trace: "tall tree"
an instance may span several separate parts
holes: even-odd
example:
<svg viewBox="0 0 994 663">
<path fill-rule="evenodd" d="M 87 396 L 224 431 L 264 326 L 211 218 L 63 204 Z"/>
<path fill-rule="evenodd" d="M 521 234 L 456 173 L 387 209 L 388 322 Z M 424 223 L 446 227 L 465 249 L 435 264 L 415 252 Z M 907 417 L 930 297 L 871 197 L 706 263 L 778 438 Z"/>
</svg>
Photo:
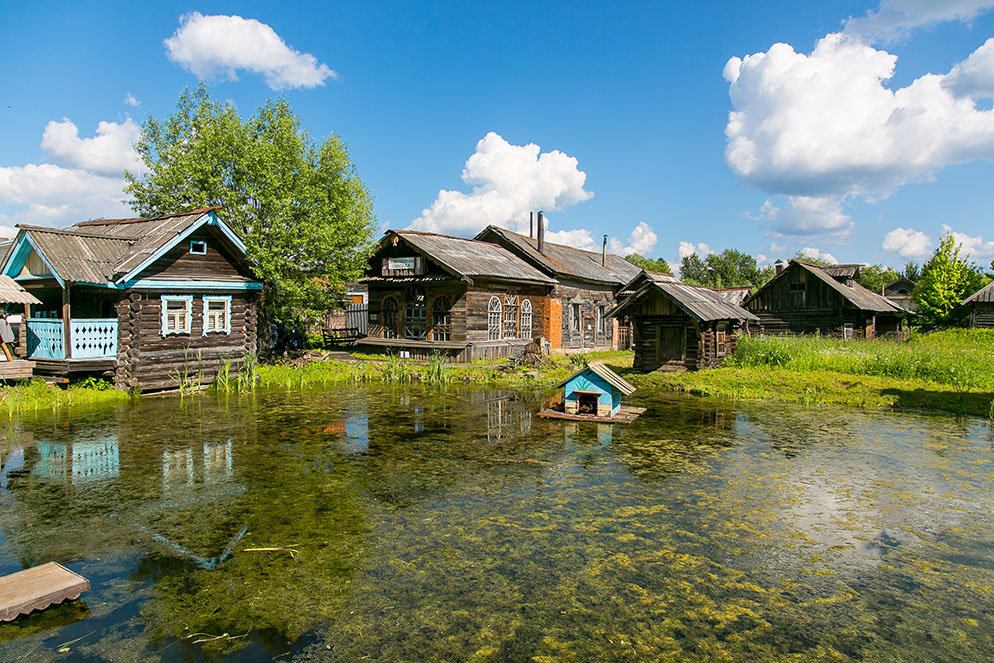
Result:
<svg viewBox="0 0 994 663">
<path fill-rule="evenodd" d="M 889 267 L 878 264 L 876 265 L 865 265 L 860 268 L 858 282 L 864 287 L 876 293 L 880 293 L 883 287 L 890 283 L 899 277 L 898 273 Z"/>
<path fill-rule="evenodd" d="M 940 243 L 929 260 L 922 266 L 920 279 L 913 292 L 913 296 L 918 305 L 917 311 L 921 324 L 927 327 L 952 325 L 960 322 L 962 310 L 959 305 L 964 298 L 984 285 L 986 278 L 978 268 L 969 264 L 969 256 L 960 257 L 961 245 L 956 243 L 954 237 L 949 233 L 941 238 Z"/>
<path fill-rule="evenodd" d="M 333 308 L 338 300 L 335 289 L 360 275 L 376 229 L 371 196 L 357 174 L 346 149 L 337 135 L 333 135 L 317 146 L 284 99 L 267 102 L 244 122 L 230 102 L 225 104 L 213 100 L 203 82 L 194 90 L 185 89 L 180 95 L 175 113 L 161 120 L 151 117 L 144 123 L 136 148 L 145 166 L 139 174 L 126 173 L 126 192 L 132 196 L 131 205 L 139 214 L 148 215 L 206 206 L 223 206 L 225 220 L 237 230 L 245 242 L 251 262 L 267 288 L 267 308 L 274 319 L 291 322 Z"/>
<path fill-rule="evenodd" d="M 750 255 L 734 249 L 726 249 L 720 253 L 713 253 L 702 259 L 695 253 L 684 257 L 681 261 L 681 280 L 713 288 L 744 287 L 758 288 L 774 276 L 773 268 L 759 269 L 755 259 Z"/>
<path fill-rule="evenodd" d="M 661 258 L 650 259 L 636 253 L 626 255 L 625 260 L 645 270 L 666 273 L 671 273 L 670 268 L 666 260 Z"/>
<path fill-rule="evenodd" d="M 700 258 L 695 252 L 681 258 L 680 271 L 680 279 L 686 282 L 702 285 L 706 285 L 709 278 L 708 270 L 705 261 Z"/>
<path fill-rule="evenodd" d="M 921 267 L 915 260 L 909 260 L 906 264 L 901 275 L 905 278 L 916 283 L 921 279 Z"/>
</svg>

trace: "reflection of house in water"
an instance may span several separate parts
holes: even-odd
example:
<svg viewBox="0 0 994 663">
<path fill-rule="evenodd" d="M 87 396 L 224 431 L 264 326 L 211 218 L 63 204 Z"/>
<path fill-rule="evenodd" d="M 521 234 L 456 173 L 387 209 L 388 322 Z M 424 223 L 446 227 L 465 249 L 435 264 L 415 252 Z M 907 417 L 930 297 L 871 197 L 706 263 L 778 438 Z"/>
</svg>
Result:
<svg viewBox="0 0 994 663">
<path fill-rule="evenodd" d="M 54 482 L 78 484 L 117 477 L 119 473 L 119 457 L 117 440 L 113 438 L 98 442 L 73 443 L 65 444 L 38 441 L 35 446 L 38 456 L 31 469 L 31 474 L 36 477 Z"/>
<path fill-rule="evenodd" d="M 230 440 L 214 444 L 205 443 L 202 447 L 195 446 L 169 451 L 163 451 L 162 469 L 163 487 L 167 488 L 202 483 L 215 483 L 231 479 L 233 473 L 232 464 L 232 445 Z"/>
<path fill-rule="evenodd" d="M 356 409 L 348 414 L 345 420 L 345 439 L 346 451 L 351 454 L 355 454 L 364 453 L 368 451 L 369 444 L 368 435 L 369 422 L 367 412 Z"/>
<path fill-rule="evenodd" d="M 530 433 L 532 424 L 532 411 L 525 407 L 519 396 L 513 392 L 503 391 L 484 391 L 487 408 L 487 434 L 488 440 L 493 441 L 527 435 Z"/>
</svg>

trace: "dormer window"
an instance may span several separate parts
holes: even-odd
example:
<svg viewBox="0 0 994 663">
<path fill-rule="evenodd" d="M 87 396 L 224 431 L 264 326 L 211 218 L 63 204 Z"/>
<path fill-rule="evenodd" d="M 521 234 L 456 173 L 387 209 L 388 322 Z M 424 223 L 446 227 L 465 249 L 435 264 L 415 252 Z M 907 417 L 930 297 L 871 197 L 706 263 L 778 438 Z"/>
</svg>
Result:
<svg viewBox="0 0 994 663">
<path fill-rule="evenodd" d="M 206 255 L 207 251 L 207 245 L 206 241 L 191 241 L 190 246 L 190 253 L 193 255 Z"/>
</svg>

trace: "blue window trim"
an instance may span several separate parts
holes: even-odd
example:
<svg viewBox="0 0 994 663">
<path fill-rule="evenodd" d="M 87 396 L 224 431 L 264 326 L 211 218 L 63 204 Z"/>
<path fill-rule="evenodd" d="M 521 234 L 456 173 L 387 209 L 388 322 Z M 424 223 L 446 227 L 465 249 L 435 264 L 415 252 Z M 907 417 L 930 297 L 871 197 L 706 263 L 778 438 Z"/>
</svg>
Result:
<svg viewBox="0 0 994 663">
<path fill-rule="evenodd" d="M 161 334 L 164 338 L 169 335 L 190 334 L 192 330 L 192 305 L 193 295 L 160 295 L 161 319 Z M 182 330 L 167 331 L 166 318 L 166 305 L 167 301 L 182 301 L 186 302 L 186 328 Z"/>
<path fill-rule="evenodd" d="M 206 336 L 210 333 L 219 333 L 230 334 L 231 330 L 231 305 L 232 297 L 229 295 L 202 295 L 203 310 L 202 319 L 202 335 Z M 206 326 L 207 314 L 207 306 L 209 301 L 221 301 L 225 302 L 224 326 L 222 329 L 211 330 L 207 330 Z"/>
<path fill-rule="evenodd" d="M 202 240 L 191 240 L 189 252 L 193 255 L 206 255 L 207 251 L 207 242 Z M 200 251 L 195 251 L 194 248 L 196 246 L 203 249 Z"/>
</svg>

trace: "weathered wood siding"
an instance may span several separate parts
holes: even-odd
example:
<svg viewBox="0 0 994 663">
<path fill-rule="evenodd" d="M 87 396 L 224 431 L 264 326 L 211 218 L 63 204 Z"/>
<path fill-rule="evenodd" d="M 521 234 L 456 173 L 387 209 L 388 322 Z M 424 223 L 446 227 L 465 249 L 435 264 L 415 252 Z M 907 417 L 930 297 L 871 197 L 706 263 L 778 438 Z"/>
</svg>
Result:
<svg viewBox="0 0 994 663">
<path fill-rule="evenodd" d="M 172 280 L 186 279 L 240 281 L 251 281 L 255 280 L 244 263 L 229 250 L 225 241 L 216 229 L 204 226 L 179 243 L 142 272 L 141 278 Z M 206 242 L 206 254 L 191 254 L 190 249 L 191 242 Z"/>
<path fill-rule="evenodd" d="M 615 349 L 614 345 L 615 339 L 612 325 L 606 323 L 603 330 L 597 330 L 597 308 L 601 307 L 605 312 L 614 307 L 615 301 L 613 289 L 609 287 L 594 287 L 587 284 L 562 282 L 553 289 L 552 298 L 559 300 L 561 308 L 559 323 L 561 339 L 558 347 L 565 350 Z M 573 305 L 578 305 L 579 313 L 579 329 L 575 323 L 577 307 Z"/>
<path fill-rule="evenodd" d="M 970 323 L 971 327 L 986 328 L 994 328 L 994 303 L 984 302 L 976 302 L 971 304 Z"/>
<path fill-rule="evenodd" d="M 203 295 L 214 295 L 218 292 L 178 292 L 133 292 L 119 302 L 117 309 L 119 332 L 116 381 L 119 388 L 138 388 L 144 390 L 153 390 L 177 387 L 184 378 L 200 383 L 213 382 L 222 361 L 229 360 L 233 371 L 241 367 L 246 354 L 257 352 L 258 296 L 255 292 L 224 293 L 231 295 L 231 333 L 203 333 Z M 162 335 L 161 294 L 192 295 L 192 324 L 190 334 Z"/>
</svg>

